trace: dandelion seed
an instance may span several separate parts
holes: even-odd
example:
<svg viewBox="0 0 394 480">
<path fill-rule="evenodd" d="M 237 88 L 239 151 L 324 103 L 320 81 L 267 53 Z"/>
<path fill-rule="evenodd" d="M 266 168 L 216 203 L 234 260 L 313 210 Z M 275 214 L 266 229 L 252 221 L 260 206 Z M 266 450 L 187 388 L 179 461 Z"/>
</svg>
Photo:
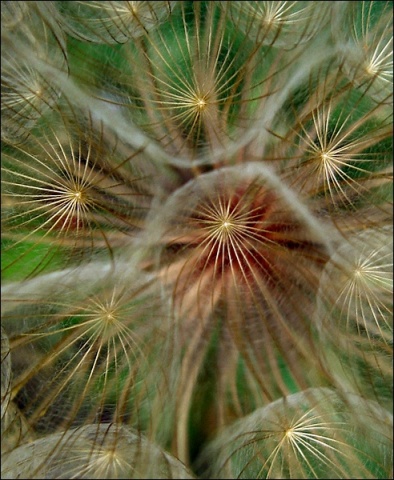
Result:
<svg viewBox="0 0 394 480">
<path fill-rule="evenodd" d="M 194 370 L 200 367 L 203 360 L 204 348 L 198 344 L 199 340 L 211 335 L 220 326 L 232 340 L 227 350 L 236 349 L 244 359 L 267 400 L 275 398 L 282 388 L 286 390 L 281 378 L 278 355 L 284 355 L 296 379 L 299 375 L 291 366 L 302 360 L 304 342 L 309 343 L 308 313 L 318 274 L 325 257 L 325 247 L 294 205 L 289 203 L 271 184 L 266 172 L 258 163 L 229 168 L 201 175 L 173 194 L 157 213 L 147 233 L 148 254 L 160 252 L 156 267 L 168 296 L 172 299 L 175 317 L 177 321 L 176 332 L 181 347 L 185 346 Z M 177 381 L 181 397 L 188 387 L 182 383 L 190 381 L 190 372 L 185 372 L 185 378 Z M 297 299 L 303 297 L 303 305 L 297 304 Z"/>
<path fill-rule="evenodd" d="M 118 242 L 122 235 L 132 233 L 141 223 L 149 198 L 132 167 L 128 165 L 129 158 L 118 162 L 116 150 L 105 144 L 103 136 L 96 140 L 93 134 L 78 132 L 75 137 L 70 131 L 65 139 L 50 130 L 44 139 L 33 138 L 28 146 L 15 147 L 4 154 L 2 168 L 3 197 L 6 201 L 3 205 L 3 224 L 7 225 L 8 235 L 14 239 L 13 248 L 30 241 L 32 245 L 46 244 L 51 246 L 47 254 L 48 259 L 61 249 L 84 252 L 102 249 L 111 251 L 113 244 Z M 3 269 L 12 268 L 12 264 L 3 265 Z"/>
<path fill-rule="evenodd" d="M 328 262 L 321 280 L 318 301 L 317 317 L 322 340 L 328 344 L 325 351 L 333 365 L 331 369 L 338 382 L 346 388 L 370 396 L 383 404 L 392 401 L 392 298 L 393 289 L 392 266 L 392 229 L 387 227 L 383 229 L 368 230 L 358 233 L 339 246 L 336 253 Z"/>
<path fill-rule="evenodd" d="M 390 436 L 389 429 L 392 419 L 381 409 L 374 410 L 375 405 L 370 405 L 360 397 L 347 397 L 343 399 L 334 392 L 327 389 L 311 389 L 278 400 L 229 426 L 214 439 L 203 453 L 200 461 L 210 465 L 208 475 L 218 478 L 323 478 L 327 476 L 341 478 L 354 475 L 363 478 L 372 474 L 373 468 L 380 468 L 386 472 L 390 462 L 385 460 L 385 455 L 389 453 Z M 378 441 L 381 452 L 380 465 L 372 465 L 369 460 L 370 452 L 365 443 L 363 422 L 367 418 L 371 420 L 376 417 L 376 422 L 368 432 Z M 358 412 L 351 409 L 356 403 L 358 407 Z M 385 419 L 379 418 L 379 412 Z"/>
<path fill-rule="evenodd" d="M 147 439 L 124 426 L 113 424 L 92 425 L 76 428 L 46 437 L 21 447 L 5 457 L 2 464 L 2 478 L 12 478 L 16 476 L 38 478 L 42 476 L 54 478 L 95 478 L 99 479 L 124 478 L 188 478 L 194 478 L 192 474 L 175 458 Z"/>
<path fill-rule="evenodd" d="M 383 122 L 374 122 L 374 116 L 378 117 L 379 109 L 369 111 L 354 121 L 353 106 L 348 110 L 346 116 L 342 113 L 344 109 L 344 104 L 351 99 L 341 97 L 334 100 L 330 99 L 308 115 L 301 121 L 300 130 L 296 131 L 297 157 L 294 162 L 294 168 L 290 167 L 287 174 L 284 170 L 284 177 L 288 177 L 291 185 L 312 197 L 324 195 L 327 201 L 325 207 L 331 210 L 341 209 L 358 208 L 361 200 L 367 197 L 370 203 L 372 198 L 371 190 L 379 185 L 379 180 L 382 186 L 385 181 L 380 166 L 386 163 L 388 168 L 388 152 L 382 151 L 379 147 L 388 138 L 390 129 L 388 122 L 388 117 L 383 117 Z M 371 127 L 366 132 L 366 126 L 370 123 Z M 376 154 L 372 149 L 379 150 Z M 389 180 L 389 172 L 386 179 Z"/>
<path fill-rule="evenodd" d="M 311 39 L 317 32 L 329 19 L 329 10 L 325 4 L 319 4 L 319 6 L 310 2 L 298 1 L 253 1 L 241 2 L 235 1 L 226 6 L 226 2 L 221 2 L 224 8 L 229 9 L 230 17 L 237 28 L 239 28 L 254 40 L 259 43 L 280 48 L 291 49 Z"/>
<path fill-rule="evenodd" d="M 2 139 L 10 143 L 17 143 L 26 138 L 34 126 L 45 113 L 54 108 L 60 96 L 60 92 L 54 87 L 49 79 L 42 75 L 27 62 L 21 61 L 15 51 L 15 45 L 24 45 L 27 50 L 32 49 L 38 57 L 53 65 L 61 70 L 65 70 L 67 65 L 67 56 L 65 52 L 65 43 L 63 32 L 51 22 L 46 21 L 42 18 L 43 12 L 47 7 L 41 7 L 39 2 L 20 2 L 15 5 L 8 1 L 2 10 L 2 27 L 5 32 L 5 36 L 10 35 L 2 43 L 1 103 L 2 123 Z"/>
<path fill-rule="evenodd" d="M 101 43 L 123 43 L 139 37 L 166 20 L 176 2 L 158 1 L 153 2 L 147 1 L 110 1 L 106 2 L 94 1 L 79 1 L 77 2 L 63 2 L 58 6 L 59 12 L 58 20 L 63 24 L 67 32 L 79 39 Z"/>
<path fill-rule="evenodd" d="M 148 333 L 152 334 L 158 327 L 156 316 L 164 323 L 166 315 L 146 280 L 140 275 L 139 282 L 128 282 L 128 288 L 118 287 L 116 278 L 107 277 L 100 286 L 92 279 L 77 293 L 59 286 L 55 301 L 37 297 L 19 299 L 19 307 L 5 315 L 3 321 L 12 329 L 11 348 L 13 355 L 22 358 L 22 352 L 32 352 L 33 356 L 30 362 L 20 364 L 14 383 L 14 392 L 20 400 L 34 382 L 42 385 L 26 402 L 24 410 L 30 424 L 43 424 L 45 431 L 51 429 L 50 419 L 54 408 L 63 411 L 63 424 L 68 425 L 84 411 L 89 410 L 93 419 L 104 414 L 107 404 L 116 399 L 116 405 L 111 414 L 114 418 L 125 414 L 124 410 L 130 399 L 132 389 L 149 349 L 143 348 Z M 13 324 L 22 319 L 26 327 L 14 333 Z M 156 314 L 149 310 L 143 299 L 148 295 L 150 308 L 156 307 Z M 110 286 L 111 278 L 115 285 Z M 52 354 L 47 357 L 48 349 Z M 129 271 L 129 279 L 133 276 Z"/>
<path fill-rule="evenodd" d="M 348 29 L 341 23 L 342 28 L 335 27 L 334 31 L 338 46 L 343 56 L 343 70 L 350 80 L 375 101 L 388 104 L 392 103 L 393 61 L 393 45 L 392 32 L 393 10 L 390 2 L 363 2 L 350 5 L 348 16 L 345 20 L 352 27 Z"/>
<path fill-rule="evenodd" d="M 141 49 L 130 48 L 124 61 L 125 69 L 119 73 L 124 92 L 130 91 L 130 95 L 124 101 L 133 118 L 137 118 L 140 125 L 162 144 L 171 154 L 186 155 L 193 160 L 207 151 L 211 151 L 226 144 L 233 133 L 229 123 L 241 124 L 253 99 L 270 94 L 263 86 L 276 72 L 268 72 L 271 64 L 264 52 L 258 51 L 248 39 L 239 38 L 236 31 L 224 28 L 228 13 L 224 10 L 218 10 L 216 4 L 193 4 L 193 17 L 184 3 L 170 18 L 167 29 L 157 29 L 142 40 Z M 135 75 L 142 67 L 145 76 Z M 217 28 L 212 28 L 212 22 L 217 23 Z M 263 75 L 263 68 L 267 79 Z"/>
</svg>

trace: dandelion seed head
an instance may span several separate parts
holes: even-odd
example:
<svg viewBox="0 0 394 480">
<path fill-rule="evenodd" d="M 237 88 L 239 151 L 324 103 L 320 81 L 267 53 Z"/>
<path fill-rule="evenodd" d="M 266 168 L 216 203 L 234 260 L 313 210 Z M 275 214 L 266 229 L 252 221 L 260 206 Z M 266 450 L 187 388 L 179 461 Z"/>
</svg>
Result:
<svg viewBox="0 0 394 480">
<path fill-rule="evenodd" d="M 202 477 L 204 466 L 211 468 L 206 478 L 384 478 L 391 472 L 392 334 L 392 256 L 388 225 L 392 114 L 387 107 L 392 95 L 392 2 L 251 2 L 83 1 L 74 2 L 2 2 L 2 111 L 3 261 L 5 284 L 2 329 L 2 417 L 7 448 L 1 467 L 4 478 L 189 478 L 188 471 L 161 448 L 165 447 Z"/>
</svg>

